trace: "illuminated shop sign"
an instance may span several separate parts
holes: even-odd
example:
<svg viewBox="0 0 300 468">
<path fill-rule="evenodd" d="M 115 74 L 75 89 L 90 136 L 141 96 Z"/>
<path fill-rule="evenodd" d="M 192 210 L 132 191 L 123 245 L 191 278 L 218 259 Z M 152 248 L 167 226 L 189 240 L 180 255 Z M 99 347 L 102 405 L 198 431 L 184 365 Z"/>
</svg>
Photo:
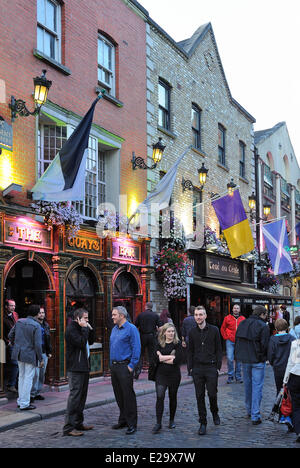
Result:
<svg viewBox="0 0 300 468">
<path fill-rule="evenodd" d="M 103 249 L 102 246 L 103 240 L 99 238 L 96 234 L 84 231 L 78 231 L 77 236 L 65 240 L 65 251 L 68 252 L 84 254 L 95 256 L 102 256 Z"/>
<path fill-rule="evenodd" d="M 224 279 L 229 280 L 241 281 L 241 269 L 240 264 L 236 261 L 224 258 L 220 258 L 215 256 L 206 256 L 206 274 L 208 277 Z"/>
<path fill-rule="evenodd" d="M 124 239 L 112 240 L 112 259 L 122 261 L 130 262 L 141 263 L 141 245 L 137 243 Z"/>
<path fill-rule="evenodd" d="M 28 218 L 15 218 L 5 217 L 4 222 L 4 243 L 16 246 L 36 247 L 42 249 L 52 250 L 53 246 L 53 230 L 49 231 L 45 225 L 37 222 Z"/>
<path fill-rule="evenodd" d="M 13 147 L 13 135 L 12 126 L 8 124 L 5 120 L 0 120 L 0 148 L 3 148 L 12 151 Z"/>
</svg>

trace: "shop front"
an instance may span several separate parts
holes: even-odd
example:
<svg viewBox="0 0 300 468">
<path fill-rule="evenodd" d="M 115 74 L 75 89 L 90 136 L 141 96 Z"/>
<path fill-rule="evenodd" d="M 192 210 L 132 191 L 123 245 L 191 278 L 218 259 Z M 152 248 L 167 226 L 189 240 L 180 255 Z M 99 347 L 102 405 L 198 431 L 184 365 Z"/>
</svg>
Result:
<svg viewBox="0 0 300 468">
<path fill-rule="evenodd" d="M 149 241 L 115 238 L 99 239 L 94 228 L 85 226 L 72 238 L 66 237 L 64 228 L 49 229 L 33 217 L 8 214 L 3 210 L 0 214 L 0 280 L 1 316 L 0 325 L 1 339 L 3 332 L 3 307 L 5 299 L 14 299 L 19 317 L 26 317 L 29 304 L 37 303 L 44 305 L 48 322 L 50 326 L 53 350 L 53 358 L 49 360 L 46 379 L 47 383 L 56 386 L 64 385 L 67 379 L 65 355 L 65 343 L 64 336 L 67 324 L 72 319 L 74 310 L 79 307 L 85 308 L 89 313 L 89 320 L 95 331 L 96 340 L 91 349 L 91 377 L 103 375 L 108 369 L 109 336 L 111 329 L 111 310 L 114 305 L 125 305 L 133 321 L 142 310 L 149 297 L 151 268 L 149 266 Z M 1 362 L 0 391 L 4 396 L 4 362 Z"/>
</svg>

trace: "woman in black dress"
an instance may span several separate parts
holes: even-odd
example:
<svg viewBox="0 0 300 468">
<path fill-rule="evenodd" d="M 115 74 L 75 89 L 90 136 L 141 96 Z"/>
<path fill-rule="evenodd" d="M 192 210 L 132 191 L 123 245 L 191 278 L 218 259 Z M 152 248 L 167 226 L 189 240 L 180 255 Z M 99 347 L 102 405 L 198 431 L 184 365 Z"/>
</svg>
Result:
<svg viewBox="0 0 300 468">
<path fill-rule="evenodd" d="M 180 363 L 182 355 L 182 348 L 174 325 L 170 323 L 167 323 L 160 328 L 158 337 L 158 341 L 153 358 L 156 362 L 157 368 L 155 376 L 157 400 L 156 403 L 156 416 L 157 422 L 152 431 L 155 434 L 159 432 L 161 428 L 162 419 L 164 408 L 164 402 L 166 390 L 168 387 L 169 397 L 170 418 L 169 425 L 170 430 L 176 427 L 174 421 L 177 405 L 177 394 L 179 385 L 181 380 Z"/>
</svg>

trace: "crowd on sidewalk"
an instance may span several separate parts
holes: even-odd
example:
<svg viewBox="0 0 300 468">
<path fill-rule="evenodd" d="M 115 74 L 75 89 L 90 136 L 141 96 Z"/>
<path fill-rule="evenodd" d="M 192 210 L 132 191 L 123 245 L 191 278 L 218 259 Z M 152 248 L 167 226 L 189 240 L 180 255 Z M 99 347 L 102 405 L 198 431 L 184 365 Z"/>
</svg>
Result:
<svg viewBox="0 0 300 468">
<path fill-rule="evenodd" d="M 186 356 L 188 373 L 193 378 L 200 425 L 198 431 L 199 436 L 205 435 L 207 427 L 207 413 L 205 397 L 207 391 L 213 421 L 216 426 L 221 423 L 218 405 L 218 377 L 222 363 L 222 337 L 225 341 L 228 370 L 227 384 L 244 384 L 245 402 L 246 411 L 254 426 L 262 423 L 260 411 L 263 392 L 266 362 L 272 364 L 277 393 L 285 386 L 290 393 L 292 404 L 292 416 L 279 414 L 279 422 L 287 424 L 288 430 L 296 432 L 296 441 L 300 443 L 300 317 L 296 317 L 293 328 L 289 326 L 289 317 L 285 308 L 278 309 L 274 327 L 270 327 L 266 322 L 267 312 L 264 306 L 255 306 L 249 319 L 241 316 L 239 305 L 235 304 L 230 314 L 226 316 L 220 329 L 208 323 L 205 306 L 190 307 L 188 316 L 183 321 L 180 340 L 175 325 L 166 309 L 159 317 L 153 310 L 153 305 L 150 301 L 133 325 L 127 310 L 122 306 L 114 307 L 112 311 L 113 326 L 110 338 L 110 360 L 111 382 L 119 411 L 118 421 L 112 426 L 115 430 L 126 428 L 126 435 L 136 433 L 138 419 L 136 398 L 133 381 L 139 377 L 147 351 L 149 365 L 148 378 L 155 382 L 156 396 L 156 422 L 152 430 L 153 434 L 158 434 L 162 426 L 165 396 L 168 389 L 169 399 L 169 430 L 176 427 L 177 394 L 181 379 L 180 365 Z M 52 355 L 49 327 L 45 318 L 45 308 L 39 305 L 30 305 L 27 318 L 19 319 L 15 309 L 15 301 L 11 299 L 5 302 L 4 337 L 7 351 L 6 380 L 8 391 L 18 394 L 17 403 L 20 412 L 35 409 L 34 401 L 44 399 L 42 392 L 48 360 Z M 77 437 L 94 428 L 84 424 L 84 412 L 88 391 L 90 368 L 90 345 L 94 343 L 95 336 L 85 309 L 77 309 L 66 329 L 66 358 L 69 386 L 69 393 L 63 430 L 63 435 Z"/>
</svg>

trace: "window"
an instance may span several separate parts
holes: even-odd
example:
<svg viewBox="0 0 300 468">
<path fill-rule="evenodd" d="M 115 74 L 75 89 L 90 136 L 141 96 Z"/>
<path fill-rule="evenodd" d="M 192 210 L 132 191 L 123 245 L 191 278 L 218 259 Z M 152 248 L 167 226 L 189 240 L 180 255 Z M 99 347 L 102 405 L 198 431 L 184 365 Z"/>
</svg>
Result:
<svg viewBox="0 0 300 468">
<path fill-rule="evenodd" d="M 193 231 L 194 233 L 197 229 L 198 228 L 197 223 L 197 216 L 199 215 L 200 211 L 200 206 L 199 206 L 202 202 L 202 191 L 196 188 L 194 188 L 193 193 L 193 205 L 192 209 L 193 217 Z"/>
<path fill-rule="evenodd" d="M 55 0 L 37 0 L 37 49 L 52 59 L 60 63 L 61 57 L 60 46 L 61 40 L 61 7 Z"/>
<path fill-rule="evenodd" d="M 193 141 L 192 143 L 195 148 L 200 149 L 201 149 L 201 111 L 198 106 L 197 107 L 194 103 L 192 106 L 192 112 L 191 117 L 192 127 Z"/>
<path fill-rule="evenodd" d="M 110 95 L 115 96 L 115 47 L 108 39 L 101 35 L 98 38 L 98 82 L 108 91 Z"/>
<path fill-rule="evenodd" d="M 171 89 L 169 85 L 163 81 L 159 79 L 158 93 L 159 115 L 159 117 L 158 122 L 159 126 L 165 129 L 170 130 L 170 93 Z"/>
<path fill-rule="evenodd" d="M 218 159 L 220 164 L 224 166 L 226 165 L 225 145 L 225 141 L 226 131 L 224 127 L 220 124 L 218 126 Z"/>
<path fill-rule="evenodd" d="M 240 165 L 240 171 L 239 173 L 240 177 L 244 178 L 246 177 L 245 164 L 245 152 L 246 146 L 241 140 L 239 143 Z"/>
<path fill-rule="evenodd" d="M 76 210 L 85 218 L 96 219 L 97 217 L 97 208 L 99 204 L 105 202 L 105 188 L 106 190 L 105 181 L 105 152 L 101 151 L 98 146 L 98 142 L 95 137 L 89 136 L 89 153 L 87 159 L 85 181 L 85 203 L 81 202 L 76 202 L 75 205 Z"/>
<path fill-rule="evenodd" d="M 93 219 L 97 219 L 97 211 L 98 205 L 106 201 L 106 152 L 99 147 L 98 139 L 90 135 L 89 140 L 88 155 L 86 164 L 85 183 L 85 201 L 74 202 L 74 206 L 79 213 L 85 218 Z M 38 132 L 38 177 L 40 177 L 48 167 L 74 129 L 71 127 L 55 125 L 55 123 L 51 124 L 45 124 L 41 119 Z"/>
<path fill-rule="evenodd" d="M 67 139 L 67 127 L 65 126 L 50 125 L 40 125 L 38 132 L 38 178 L 43 174 L 55 157 Z"/>
</svg>

